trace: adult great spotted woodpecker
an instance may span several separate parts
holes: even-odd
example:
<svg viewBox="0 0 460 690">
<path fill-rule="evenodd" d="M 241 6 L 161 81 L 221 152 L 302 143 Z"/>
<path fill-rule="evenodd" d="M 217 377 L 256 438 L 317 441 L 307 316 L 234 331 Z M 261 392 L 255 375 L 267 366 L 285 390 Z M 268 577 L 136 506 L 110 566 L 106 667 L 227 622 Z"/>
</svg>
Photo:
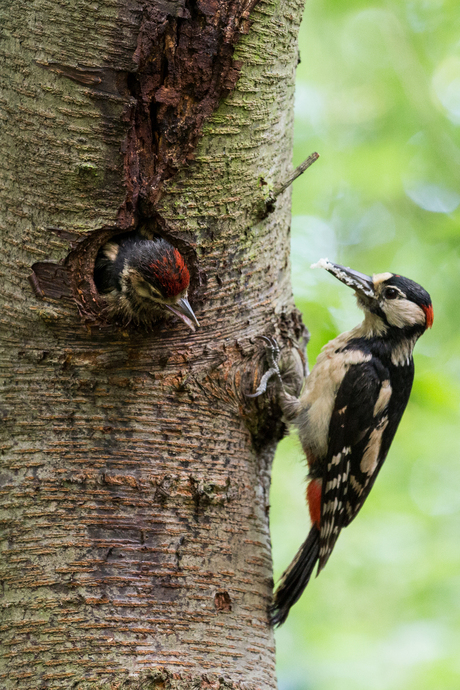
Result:
<svg viewBox="0 0 460 690">
<path fill-rule="evenodd" d="M 285 621 L 292 605 L 298 600 L 309 581 L 316 563 L 320 573 L 328 560 L 341 530 L 355 518 L 370 491 L 386 457 L 410 395 L 414 373 L 412 353 L 416 341 L 433 322 L 433 310 L 430 296 L 421 286 L 409 279 L 390 273 L 368 276 L 323 259 L 316 265 L 324 268 L 355 291 L 359 307 L 366 313 L 363 323 L 348 332 L 342 334 L 323 347 L 298 399 L 285 392 L 278 364 L 279 349 L 275 340 L 264 336 L 270 368 L 264 375 L 253 398 L 265 392 L 268 380 L 274 375 L 278 382 L 280 404 L 286 421 L 296 424 L 309 467 L 308 484 L 306 494 L 312 524 L 309 534 L 284 574 L 275 593 L 271 614 L 272 623 L 280 625 Z"/>
<path fill-rule="evenodd" d="M 149 234 L 144 228 L 139 231 L 115 237 L 101 248 L 96 258 L 94 277 L 96 286 L 107 302 L 107 311 L 109 318 L 115 317 L 127 323 L 132 321 L 139 324 L 149 325 L 158 320 L 173 315 L 179 316 L 193 332 L 199 324 L 187 298 L 187 294 L 190 280 L 189 272 L 181 253 L 166 240 Z"/>
</svg>

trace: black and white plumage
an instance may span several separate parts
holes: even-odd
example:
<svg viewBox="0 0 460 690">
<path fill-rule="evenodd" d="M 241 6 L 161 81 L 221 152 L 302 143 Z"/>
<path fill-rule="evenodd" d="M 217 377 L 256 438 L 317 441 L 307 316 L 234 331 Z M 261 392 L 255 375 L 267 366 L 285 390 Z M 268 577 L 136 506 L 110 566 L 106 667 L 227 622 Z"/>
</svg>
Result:
<svg viewBox="0 0 460 690">
<path fill-rule="evenodd" d="M 94 278 L 97 289 L 106 298 L 108 318 L 116 318 L 126 323 L 132 322 L 148 325 L 175 314 L 193 331 L 200 325 L 188 301 L 189 272 L 181 253 L 166 240 L 155 236 L 151 237 L 143 230 L 115 237 L 101 248 L 96 258 Z"/>
<path fill-rule="evenodd" d="M 429 294 L 418 284 L 404 277 L 390 273 L 368 276 L 322 259 L 318 264 L 355 290 L 358 304 L 366 314 L 362 324 L 330 341 L 322 350 L 298 400 L 285 391 L 277 364 L 278 346 L 272 339 L 267 339 L 267 351 L 270 367 L 255 395 L 263 394 L 269 377 L 275 375 L 278 380 L 281 404 L 286 420 L 296 424 L 309 467 L 307 498 L 312 524 L 308 537 L 283 575 L 274 596 L 271 621 L 276 625 L 284 622 L 292 605 L 297 601 L 308 583 L 316 563 L 320 573 L 328 560 L 341 530 L 355 518 L 369 493 L 385 459 L 410 396 L 414 373 L 412 353 L 416 341 L 433 322 L 433 310 Z"/>
</svg>

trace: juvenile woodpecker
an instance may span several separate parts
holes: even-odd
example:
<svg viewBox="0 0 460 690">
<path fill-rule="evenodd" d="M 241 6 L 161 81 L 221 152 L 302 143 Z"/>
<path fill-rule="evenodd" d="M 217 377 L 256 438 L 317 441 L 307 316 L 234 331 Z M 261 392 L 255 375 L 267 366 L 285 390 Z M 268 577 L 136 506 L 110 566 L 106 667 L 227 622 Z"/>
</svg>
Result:
<svg viewBox="0 0 460 690">
<path fill-rule="evenodd" d="M 163 238 L 155 237 L 147 240 L 142 231 L 115 237 L 101 248 L 96 258 L 94 278 L 97 289 L 106 297 L 108 317 L 117 317 L 126 322 L 142 323 L 148 325 L 173 314 L 179 317 L 193 332 L 199 324 L 187 298 L 187 293 L 190 280 L 189 272 L 180 251 Z"/>
<path fill-rule="evenodd" d="M 358 306 L 366 313 L 363 323 L 331 341 L 323 347 L 298 399 L 285 392 L 277 362 L 280 351 L 275 340 L 264 337 L 270 369 L 264 375 L 253 398 L 265 392 L 268 379 L 274 375 L 278 383 L 280 404 L 286 420 L 295 424 L 307 459 L 309 471 L 306 495 L 312 525 L 306 540 L 285 572 L 275 593 L 271 614 L 272 622 L 279 625 L 285 621 L 292 605 L 298 600 L 309 581 L 316 563 L 318 563 L 317 575 L 326 565 L 341 530 L 355 518 L 371 489 L 386 457 L 410 395 L 414 373 L 412 353 L 416 341 L 433 322 L 433 309 L 429 294 L 418 284 L 399 275 L 384 273 L 371 277 L 322 259 L 317 265 L 324 268 L 341 281 L 355 290 Z"/>
</svg>

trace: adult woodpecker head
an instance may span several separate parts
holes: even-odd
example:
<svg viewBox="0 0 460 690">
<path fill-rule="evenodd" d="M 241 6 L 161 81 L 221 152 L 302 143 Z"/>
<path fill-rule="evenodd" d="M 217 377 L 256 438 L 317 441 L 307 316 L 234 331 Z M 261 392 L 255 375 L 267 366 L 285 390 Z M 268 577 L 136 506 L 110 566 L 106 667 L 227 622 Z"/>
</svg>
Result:
<svg viewBox="0 0 460 690">
<path fill-rule="evenodd" d="M 391 331 L 403 331 L 408 335 L 420 335 L 433 324 L 433 309 L 430 296 L 426 290 L 414 281 L 396 274 L 388 273 L 374 274 L 372 277 L 334 263 L 322 258 L 318 263 L 311 266 L 324 268 L 342 282 L 355 290 L 358 305 L 366 314 L 365 322 L 371 335 L 384 335 Z"/>
<path fill-rule="evenodd" d="M 95 284 L 99 291 L 107 300 L 109 316 L 118 316 L 125 320 L 148 325 L 155 321 L 173 314 L 178 317 L 193 331 L 199 324 L 188 300 L 188 289 L 190 281 L 189 271 L 179 250 L 162 238 L 147 239 L 140 233 L 130 234 L 113 239 L 101 248 L 96 259 L 95 270 Z"/>
</svg>

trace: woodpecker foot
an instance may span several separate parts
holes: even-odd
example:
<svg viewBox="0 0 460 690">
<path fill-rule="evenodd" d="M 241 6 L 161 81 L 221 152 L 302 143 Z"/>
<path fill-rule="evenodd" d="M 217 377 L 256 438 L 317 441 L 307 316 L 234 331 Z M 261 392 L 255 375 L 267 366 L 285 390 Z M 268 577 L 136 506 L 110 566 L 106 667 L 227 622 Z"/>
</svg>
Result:
<svg viewBox="0 0 460 690">
<path fill-rule="evenodd" d="M 265 349 L 268 362 L 270 368 L 262 377 L 259 386 L 254 394 L 246 394 L 247 397 L 252 398 L 258 397 L 266 392 L 268 381 L 275 375 L 282 387 L 284 386 L 278 365 L 278 361 L 280 356 L 280 348 L 275 338 L 266 336 L 255 336 L 265 342 Z"/>
</svg>

